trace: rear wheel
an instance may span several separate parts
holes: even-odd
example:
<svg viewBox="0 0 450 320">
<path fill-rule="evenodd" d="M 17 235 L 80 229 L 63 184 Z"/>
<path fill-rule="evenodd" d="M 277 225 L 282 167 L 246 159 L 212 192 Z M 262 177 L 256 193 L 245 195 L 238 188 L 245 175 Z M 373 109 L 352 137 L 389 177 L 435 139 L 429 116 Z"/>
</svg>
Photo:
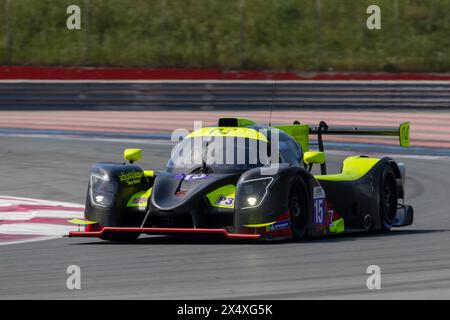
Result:
<svg viewBox="0 0 450 320">
<path fill-rule="evenodd" d="M 391 166 L 387 166 L 384 170 L 381 178 L 380 191 L 380 222 L 382 231 L 389 231 L 393 225 L 397 210 L 397 202 L 398 200 L 397 195 L 396 180 L 394 171 Z"/>
<path fill-rule="evenodd" d="M 291 229 L 293 233 L 294 237 L 300 239 L 306 236 L 309 223 L 309 207 L 308 205 L 309 197 L 306 185 L 304 181 L 300 178 L 296 178 L 291 185 L 289 193 L 289 211 L 291 223 Z"/>
</svg>

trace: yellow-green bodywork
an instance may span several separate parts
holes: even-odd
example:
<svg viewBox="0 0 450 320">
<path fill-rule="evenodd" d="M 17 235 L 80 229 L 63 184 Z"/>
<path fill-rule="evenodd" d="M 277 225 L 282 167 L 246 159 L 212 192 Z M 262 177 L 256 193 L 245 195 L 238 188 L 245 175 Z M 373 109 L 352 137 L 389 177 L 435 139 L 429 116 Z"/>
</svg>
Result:
<svg viewBox="0 0 450 320">
<path fill-rule="evenodd" d="M 410 123 L 408 122 L 401 124 L 399 130 L 399 135 L 400 145 L 403 147 L 409 147 L 410 145 Z"/>
<path fill-rule="evenodd" d="M 215 190 L 208 194 L 207 193 L 207 197 L 211 205 L 212 206 L 216 208 L 233 209 L 234 209 L 236 186 L 231 184 L 219 188 Z M 227 199 L 233 199 L 231 204 L 221 203 L 220 204 L 219 200 L 222 196 L 223 197 Z"/>
<path fill-rule="evenodd" d="M 252 125 L 257 125 L 255 124 L 257 123 L 252 120 L 244 118 L 237 118 L 238 125 L 236 126 L 240 127 L 244 127 Z"/>
<path fill-rule="evenodd" d="M 244 227 L 253 228 L 259 228 L 268 227 L 276 223 L 276 221 L 273 221 L 273 222 L 258 224 L 252 224 L 244 225 Z"/>
<path fill-rule="evenodd" d="M 89 225 L 95 224 L 98 222 L 86 220 L 80 219 L 70 219 L 72 220 L 68 220 L 67 222 L 77 225 L 86 225 L 84 226 Z"/>
<path fill-rule="evenodd" d="M 124 150 L 124 159 L 127 161 L 140 161 L 142 158 L 142 150 L 140 149 L 128 149 Z"/>
<path fill-rule="evenodd" d="M 307 164 L 321 164 L 325 163 L 326 159 L 325 153 L 323 152 L 305 152 L 304 155 L 304 162 Z"/>
<path fill-rule="evenodd" d="M 156 176 L 154 171 L 152 170 L 148 170 L 144 171 L 144 176 L 148 178 L 154 178 Z"/>
<path fill-rule="evenodd" d="M 304 152 L 309 150 L 309 133 L 310 129 L 309 125 L 305 125 L 295 124 L 293 125 L 275 125 L 274 127 L 278 129 L 283 131 L 292 137 L 301 147 Z"/>
<path fill-rule="evenodd" d="M 150 190 L 145 191 L 141 191 L 134 194 L 129 200 L 127 204 L 127 207 L 146 207 L 147 205 L 148 200 L 151 195 L 152 191 L 152 188 L 148 189 Z"/>
<path fill-rule="evenodd" d="M 186 138 L 205 137 L 232 137 L 245 138 L 264 141 L 264 142 L 268 142 L 266 136 L 257 130 L 251 128 L 241 127 L 206 127 L 195 131 L 189 134 Z"/>
<path fill-rule="evenodd" d="M 357 180 L 361 178 L 375 166 L 380 160 L 379 158 L 372 158 L 357 156 L 351 156 L 344 160 L 342 172 L 338 174 L 322 175 L 317 175 L 314 177 L 318 180 L 333 181 L 352 181 Z"/>
<path fill-rule="evenodd" d="M 342 233 L 345 231 L 345 227 L 344 220 L 345 219 L 341 218 L 332 222 L 332 223 L 329 227 L 329 231 L 334 234 L 337 234 Z"/>
</svg>

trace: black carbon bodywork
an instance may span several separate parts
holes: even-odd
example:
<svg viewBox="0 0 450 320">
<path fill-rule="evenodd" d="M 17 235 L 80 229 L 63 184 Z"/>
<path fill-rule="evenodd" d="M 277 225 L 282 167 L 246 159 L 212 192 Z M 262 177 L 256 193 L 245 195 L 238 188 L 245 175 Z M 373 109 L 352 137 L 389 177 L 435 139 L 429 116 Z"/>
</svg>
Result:
<svg viewBox="0 0 450 320">
<path fill-rule="evenodd" d="M 238 181 L 236 193 L 236 204 L 234 222 L 234 226 L 237 232 L 242 232 L 246 229 L 245 225 L 270 223 L 274 221 L 280 216 L 289 210 L 288 205 L 289 187 L 295 177 L 301 177 L 305 182 L 309 190 L 308 196 L 311 201 L 311 183 L 312 175 L 304 169 L 300 167 L 281 164 L 274 175 L 266 175 L 262 174 L 261 168 L 255 168 L 244 173 Z M 266 198 L 257 208 L 243 209 L 239 207 L 239 203 L 242 203 L 241 199 L 242 193 L 240 190 L 241 186 L 241 182 L 266 177 L 272 177 L 273 181 L 269 188 Z M 311 217 L 311 206 L 308 206 L 308 213 Z"/>
<path fill-rule="evenodd" d="M 90 191 L 91 183 L 89 182 L 86 200 L 85 218 L 89 220 L 98 222 L 102 226 L 139 226 L 145 216 L 145 212 L 140 212 L 126 206 L 131 196 L 139 191 L 144 191 L 150 188 L 152 183 L 144 175 L 144 171 L 140 166 L 128 164 L 102 163 L 98 163 L 93 166 L 91 172 L 108 178 L 110 182 L 116 184 L 116 191 L 112 205 L 106 208 L 94 205 L 91 200 Z M 142 176 L 139 182 L 131 185 L 125 181 L 121 181 L 120 175 L 130 173 L 140 173 Z"/>
<path fill-rule="evenodd" d="M 225 185 L 235 185 L 240 176 L 240 173 L 219 174 L 207 174 L 202 178 L 190 180 L 186 179 L 187 175 L 174 173 L 162 172 L 155 179 L 154 186 L 150 202 L 148 215 L 143 226 L 168 225 L 174 227 L 189 227 L 202 228 L 220 225 L 221 220 L 226 221 L 232 221 L 233 215 L 233 211 L 225 210 L 218 212 L 206 201 L 206 196 L 211 192 Z"/>
<path fill-rule="evenodd" d="M 384 157 L 362 177 L 359 179 L 351 181 L 336 181 L 318 180 L 325 191 L 327 199 L 331 204 L 335 210 L 341 214 L 345 221 L 346 229 L 352 229 L 359 230 L 366 229 L 365 220 L 368 214 L 371 218 L 372 223 L 370 229 L 381 229 L 379 208 L 380 190 L 381 179 L 383 171 L 387 166 L 391 166 L 396 174 L 396 179 L 401 182 L 401 177 L 399 169 L 397 165 L 391 158 Z M 398 194 L 403 194 L 402 185 L 397 183 Z"/>
</svg>

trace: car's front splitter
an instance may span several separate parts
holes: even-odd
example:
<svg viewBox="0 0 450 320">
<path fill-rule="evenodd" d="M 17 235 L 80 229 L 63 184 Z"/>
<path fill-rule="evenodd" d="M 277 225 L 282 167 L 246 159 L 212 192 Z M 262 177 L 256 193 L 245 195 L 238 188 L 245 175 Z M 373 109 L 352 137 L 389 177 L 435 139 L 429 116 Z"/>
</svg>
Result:
<svg viewBox="0 0 450 320">
<path fill-rule="evenodd" d="M 175 234 L 198 234 L 221 235 L 227 238 L 232 239 L 236 239 L 259 240 L 262 236 L 259 234 L 254 234 L 232 233 L 225 229 L 214 229 L 200 228 L 196 229 L 192 228 L 151 228 L 129 227 L 104 227 L 97 231 L 74 231 L 69 233 L 69 237 L 89 237 L 100 238 L 107 234 L 114 233 L 131 233 L 154 234 L 160 234 L 164 235 Z"/>
</svg>

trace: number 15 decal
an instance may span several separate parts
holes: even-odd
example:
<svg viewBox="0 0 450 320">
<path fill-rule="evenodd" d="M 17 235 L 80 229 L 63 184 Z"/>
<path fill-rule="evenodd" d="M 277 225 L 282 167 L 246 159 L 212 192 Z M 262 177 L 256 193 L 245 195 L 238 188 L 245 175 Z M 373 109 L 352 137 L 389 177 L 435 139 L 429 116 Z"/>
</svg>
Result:
<svg viewBox="0 0 450 320">
<path fill-rule="evenodd" d="M 315 224 L 323 224 L 324 218 L 325 204 L 325 200 L 324 198 L 320 198 L 318 199 L 314 199 L 314 219 Z"/>
</svg>

